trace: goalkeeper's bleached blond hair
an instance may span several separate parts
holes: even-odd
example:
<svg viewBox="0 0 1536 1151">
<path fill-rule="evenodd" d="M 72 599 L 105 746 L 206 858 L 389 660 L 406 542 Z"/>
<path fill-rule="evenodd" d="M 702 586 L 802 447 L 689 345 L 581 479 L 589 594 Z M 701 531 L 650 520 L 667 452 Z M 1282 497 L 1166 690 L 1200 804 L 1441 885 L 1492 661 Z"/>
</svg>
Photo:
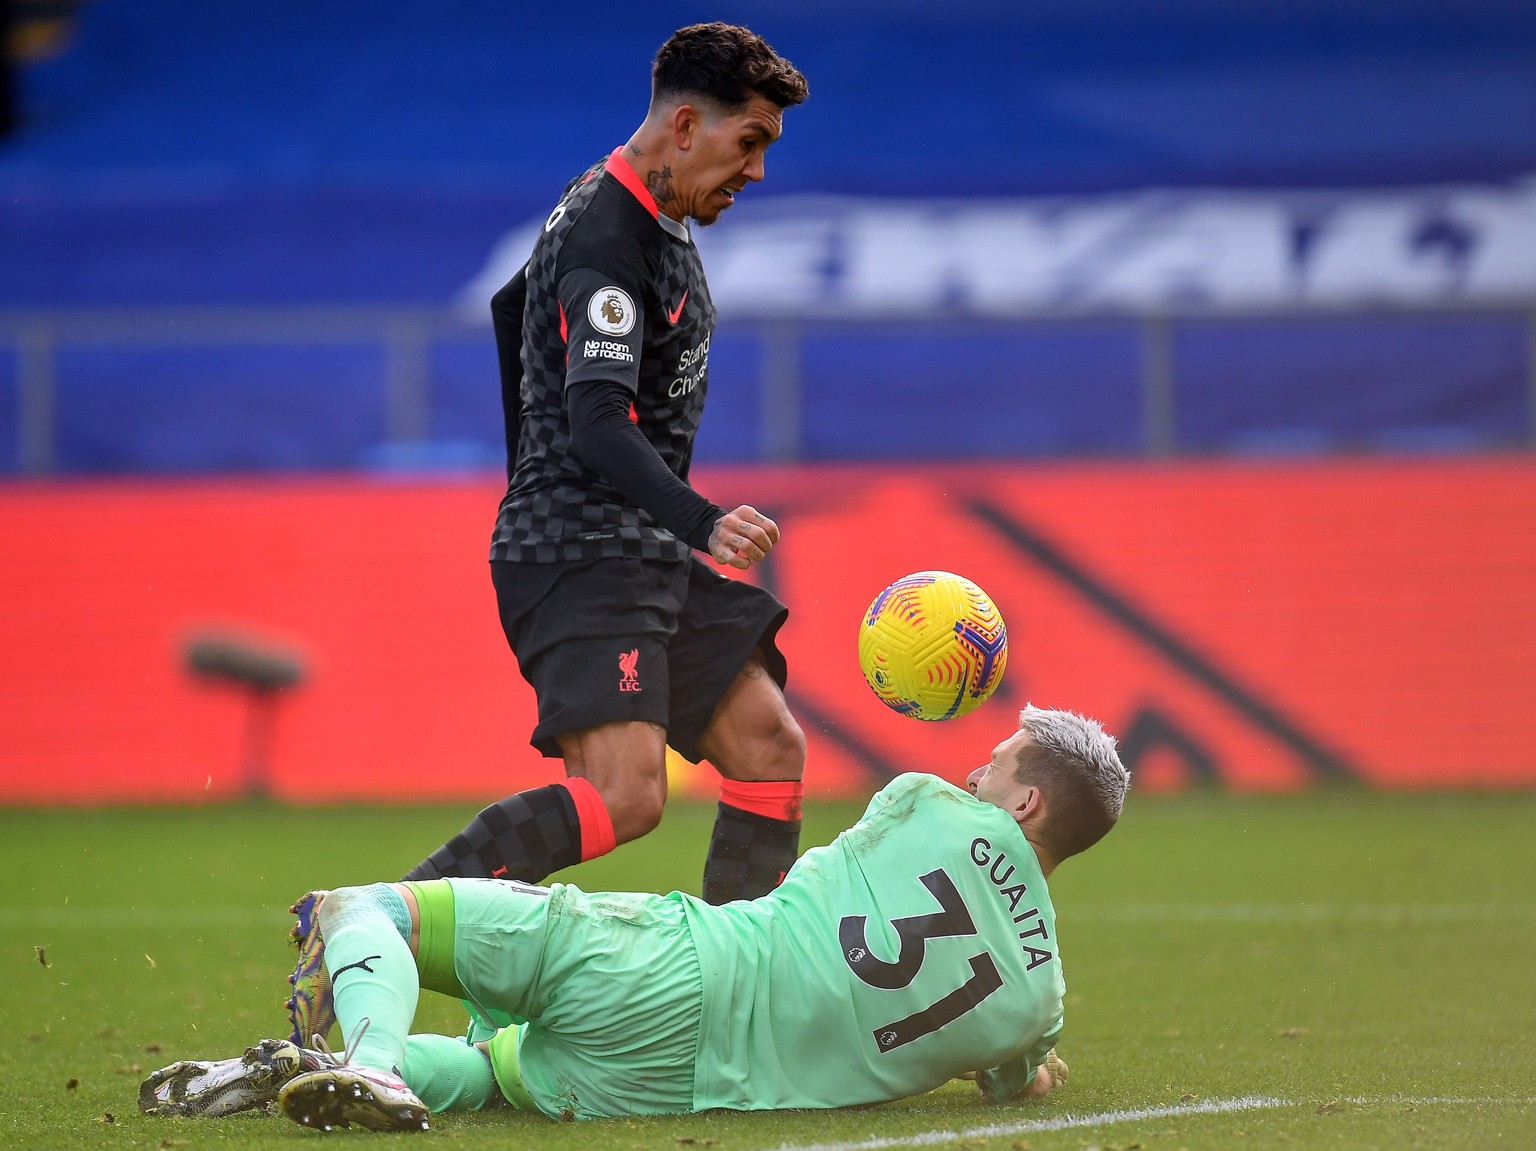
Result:
<svg viewBox="0 0 1536 1151">
<path fill-rule="evenodd" d="M 1019 714 L 1019 727 L 1030 735 L 1030 742 L 1021 751 L 1013 775 L 1019 782 L 1039 787 L 1046 797 L 1047 824 L 1041 831 L 1044 846 L 1058 862 L 1087 849 L 1109 832 L 1121 814 L 1131 778 L 1116 749 L 1116 741 L 1097 721 L 1071 711 L 1038 708 L 1029 703 Z"/>
</svg>

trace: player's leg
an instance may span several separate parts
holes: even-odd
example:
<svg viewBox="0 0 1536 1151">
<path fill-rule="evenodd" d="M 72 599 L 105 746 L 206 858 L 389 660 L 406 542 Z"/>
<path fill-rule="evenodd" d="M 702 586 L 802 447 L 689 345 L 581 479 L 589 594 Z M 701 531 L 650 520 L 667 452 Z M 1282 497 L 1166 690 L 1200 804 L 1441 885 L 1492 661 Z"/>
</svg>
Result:
<svg viewBox="0 0 1536 1151">
<path fill-rule="evenodd" d="M 609 851 L 615 844 L 614 831 L 604 798 L 586 779 L 575 777 L 510 795 L 481 810 L 464 828 L 401 878 L 415 882 L 448 877 L 498 878 L 535 883 L 554 872 Z"/>
<path fill-rule="evenodd" d="M 403 1058 L 405 1038 L 413 1021 L 420 990 L 420 979 L 411 945 L 415 924 L 401 889 L 385 883 L 364 887 L 343 888 L 330 892 L 320 906 L 319 918 L 326 964 L 330 971 L 338 1021 L 349 1053 L 363 1066 L 397 1072 Z"/>
<path fill-rule="evenodd" d="M 548 912 L 549 932 L 539 941 L 538 964 L 532 979 L 520 971 L 508 973 L 499 953 L 522 948 L 512 939 L 487 952 L 485 964 L 459 964 L 467 988 L 503 1003 L 516 1002 L 527 1026 L 502 1031 L 488 1044 L 496 1075 L 508 1100 L 560 1119 L 689 1112 L 693 1106 L 703 1014 L 702 974 L 689 924 L 690 912 L 679 901 L 647 893 L 588 893 L 562 886 L 550 897 L 560 902 Z"/>
<path fill-rule="evenodd" d="M 703 896 L 712 904 L 757 897 L 775 888 L 798 856 L 806 742 L 803 733 L 789 712 L 780 689 L 755 654 L 737 677 L 698 744 L 701 751 L 722 775 L 721 795 L 705 868 Z"/>
<path fill-rule="evenodd" d="M 484 1109 L 501 1099 L 488 1054 L 463 1039 L 440 1034 L 418 1033 L 408 1037 L 401 1076 L 412 1090 L 433 1113 Z"/>
<path fill-rule="evenodd" d="M 336 1012 L 345 1047 L 338 1066 L 294 1079 L 278 1100 L 286 1115 L 303 1124 L 324 1129 L 356 1123 L 375 1130 L 426 1128 L 426 1108 L 405 1084 L 400 1074 L 421 985 L 411 944 L 414 931 L 413 917 L 401 889 L 384 883 L 329 892 L 317 911 L 324 944 L 324 960 L 330 972 Z"/>
<path fill-rule="evenodd" d="M 427 1108 L 410 1090 L 400 1075 L 421 983 L 410 942 L 415 929 L 404 889 L 385 884 L 332 890 L 319 905 L 318 919 L 337 1017 L 346 1045 L 344 1054 L 331 1066 L 294 1077 L 283 1089 L 278 1101 L 285 1114 L 301 1124 L 326 1130 L 355 1123 L 376 1130 L 425 1129 Z"/>
<path fill-rule="evenodd" d="M 684 564 L 606 560 L 575 564 L 492 563 L 492 572 L 504 632 L 538 700 L 539 720 L 530 742 L 546 755 L 565 758 L 567 780 L 512 795 L 482 810 L 467 826 L 404 877 L 413 881 L 452 876 L 502 878 L 536 883 L 553 872 L 603 853 L 654 828 L 665 796 L 665 725 L 667 717 L 666 643 L 671 639 L 686 586 Z"/>
<path fill-rule="evenodd" d="M 424 1126 L 425 1112 L 486 1107 L 500 1097 L 487 1054 L 463 1041 L 435 1035 L 407 1035 L 420 987 L 462 997 L 465 993 L 454 972 L 453 899 L 446 883 L 409 888 L 381 884 L 329 892 L 315 916 L 313 940 L 316 965 L 334 964 L 339 978 L 338 1003 L 347 1048 L 339 1057 L 318 1037 L 313 1047 L 266 1038 L 237 1057 L 215 1061 L 182 1060 L 152 1073 L 140 1087 L 138 1102 L 145 1114 L 216 1118 L 277 1101 L 287 1092 L 290 1114 L 305 1125 L 324 1127 L 357 1124 L 380 1129 L 411 1130 Z M 544 889 L 531 888 L 533 905 L 542 908 Z M 417 892 L 427 892 L 425 915 L 418 906 Z M 304 1076 L 310 1077 L 289 1092 L 285 1089 Z"/>
<path fill-rule="evenodd" d="M 488 1055 L 467 1041 L 440 1035 L 416 1034 L 406 1037 L 400 1076 L 432 1112 L 485 1108 L 500 1098 Z M 456 932 L 455 900 L 452 885 L 442 882 L 398 886 L 410 918 L 409 946 L 414 955 L 419 987 L 462 999 L 467 995 L 455 972 Z M 543 909 L 543 889 L 527 888 L 539 896 L 524 896 L 524 903 Z M 502 1015 L 501 1022 L 510 1022 L 510 1016 Z M 499 889 L 512 885 L 492 884 Z"/>
<path fill-rule="evenodd" d="M 334 969 L 335 1004 L 348 1045 L 339 1059 L 316 1033 L 314 1049 L 287 1041 L 265 1040 L 236 1058 L 210 1062 L 183 1061 L 153 1073 L 140 1088 L 139 1105 L 146 1113 L 215 1117 L 293 1096 L 296 1109 L 287 1113 L 301 1123 L 326 1129 L 358 1123 L 374 1129 L 411 1130 L 426 1128 L 427 1109 L 399 1076 L 420 983 L 411 946 L 413 920 L 399 890 L 380 884 L 369 888 L 342 888 L 311 904 L 313 957 L 316 970 Z"/>
<path fill-rule="evenodd" d="M 555 871 L 606 854 L 619 844 L 646 834 L 659 823 L 666 795 L 665 728 L 657 721 L 628 720 L 550 735 L 562 756 L 568 779 L 513 795 L 485 808 L 461 831 L 403 878 L 416 883 L 431 878 L 494 878 L 534 883 Z M 592 665 L 586 653 L 593 652 L 607 665 L 616 663 L 615 653 L 642 652 L 641 659 L 665 666 L 665 651 L 658 643 L 626 639 L 576 642 L 552 657 L 582 670 Z M 658 690 L 654 710 L 664 708 L 664 688 Z"/>
<path fill-rule="evenodd" d="M 512 988 L 534 983 L 541 954 L 547 889 L 521 884 L 472 880 L 467 883 L 470 928 L 467 939 L 459 939 L 454 883 L 435 882 L 343 889 L 328 894 L 321 911 L 322 956 L 335 970 L 335 1005 L 347 1047 L 342 1057 L 291 1081 L 278 1099 L 285 1114 L 304 1125 L 323 1128 L 356 1124 L 377 1129 L 414 1129 L 424 1107 L 434 1112 L 483 1108 L 503 1097 L 487 1053 L 464 1041 L 436 1035 L 406 1035 L 416 994 L 423 989 L 469 1000 L 482 1019 L 506 1026 L 525 1004 L 517 994 L 499 987 L 490 994 L 468 992 L 456 973 L 459 955 L 472 972 L 490 968 Z"/>
<path fill-rule="evenodd" d="M 525 1031 L 548 1010 L 550 994 L 566 980 L 563 973 L 550 977 L 547 967 L 556 951 L 567 958 L 580 952 L 579 940 L 612 928 L 604 915 L 601 923 L 574 924 L 562 918 L 558 935 L 551 931 L 551 889 L 509 881 L 457 880 L 406 885 L 420 928 L 415 950 L 423 987 L 465 999 L 481 1017 L 502 1025 L 487 1045 L 412 1036 L 406 1053 L 405 1078 L 435 1108 L 482 1107 L 500 1098 L 521 1109 L 550 1113 L 536 1102 L 523 1082 L 518 1047 Z M 603 1011 L 601 1003 L 582 1003 L 578 994 L 576 1011 Z M 562 888 L 563 898 L 588 899 L 574 888 Z M 625 947 L 608 938 L 601 951 L 621 950 Z"/>
<path fill-rule="evenodd" d="M 669 733 L 673 748 L 692 761 L 708 759 L 722 775 L 721 797 L 705 867 L 703 895 L 712 904 L 764 895 L 778 884 L 798 854 L 806 739 L 783 698 L 786 665 L 774 639 L 788 612 L 769 592 L 737 580 L 728 580 L 694 563 L 686 602 L 669 655 L 672 672 L 673 717 Z"/>
<path fill-rule="evenodd" d="M 666 756 L 666 730 L 661 724 L 650 722 L 612 723 L 558 737 L 567 770 L 574 779 L 590 783 L 600 798 L 611 825 L 611 846 L 636 839 L 652 831 L 660 821 L 667 795 Z"/>
</svg>

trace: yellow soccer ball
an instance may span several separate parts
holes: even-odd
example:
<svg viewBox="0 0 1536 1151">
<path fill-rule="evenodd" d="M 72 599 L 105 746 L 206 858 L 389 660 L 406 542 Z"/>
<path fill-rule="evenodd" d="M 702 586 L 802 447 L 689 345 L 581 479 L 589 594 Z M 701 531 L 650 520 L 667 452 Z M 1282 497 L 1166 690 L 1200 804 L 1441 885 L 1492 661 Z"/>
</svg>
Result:
<svg viewBox="0 0 1536 1151">
<path fill-rule="evenodd" d="M 1007 630 L 994 602 L 971 580 L 942 570 L 913 573 L 891 584 L 875 598 L 859 623 L 858 662 L 871 689 L 884 704 L 903 715 L 932 722 L 967 714 L 987 699 L 1000 683 L 1007 663 Z"/>
</svg>

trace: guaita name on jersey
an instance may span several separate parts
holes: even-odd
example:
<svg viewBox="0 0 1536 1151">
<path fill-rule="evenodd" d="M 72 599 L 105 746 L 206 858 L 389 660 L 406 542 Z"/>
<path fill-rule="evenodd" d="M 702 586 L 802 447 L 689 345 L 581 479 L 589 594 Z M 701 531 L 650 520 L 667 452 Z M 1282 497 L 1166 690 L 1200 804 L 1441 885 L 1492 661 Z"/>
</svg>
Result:
<svg viewBox="0 0 1536 1151">
<path fill-rule="evenodd" d="M 992 844 L 986 838 L 978 837 L 971 842 L 970 857 L 979 868 L 988 869 L 988 877 L 1000 895 L 1008 903 L 1008 914 L 1015 924 L 1034 924 L 1030 929 L 1020 931 L 1018 936 L 1022 951 L 1029 959 L 1027 971 L 1050 961 L 1054 956 L 1051 950 L 1033 945 L 1026 941 L 1033 939 L 1047 940 L 1048 932 L 1038 907 L 1031 907 L 1020 914 L 1018 910 L 1021 903 L 1027 903 L 1028 886 L 1025 882 L 1009 885 L 1017 869 L 1004 851 L 998 851 L 994 857 Z"/>
</svg>

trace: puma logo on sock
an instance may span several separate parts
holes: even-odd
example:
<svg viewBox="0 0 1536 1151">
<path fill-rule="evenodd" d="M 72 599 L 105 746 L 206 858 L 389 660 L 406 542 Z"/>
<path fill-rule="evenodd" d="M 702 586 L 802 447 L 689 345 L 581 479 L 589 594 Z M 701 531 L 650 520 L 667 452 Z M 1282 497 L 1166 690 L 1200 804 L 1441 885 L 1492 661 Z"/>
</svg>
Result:
<svg viewBox="0 0 1536 1151">
<path fill-rule="evenodd" d="M 358 961 L 346 965 L 331 974 L 332 984 L 342 973 L 353 968 L 359 968 L 371 974 L 376 972 L 367 964 L 372 961 L 383 957 L 380 955 L 372 955 Z"/>
</svg>

